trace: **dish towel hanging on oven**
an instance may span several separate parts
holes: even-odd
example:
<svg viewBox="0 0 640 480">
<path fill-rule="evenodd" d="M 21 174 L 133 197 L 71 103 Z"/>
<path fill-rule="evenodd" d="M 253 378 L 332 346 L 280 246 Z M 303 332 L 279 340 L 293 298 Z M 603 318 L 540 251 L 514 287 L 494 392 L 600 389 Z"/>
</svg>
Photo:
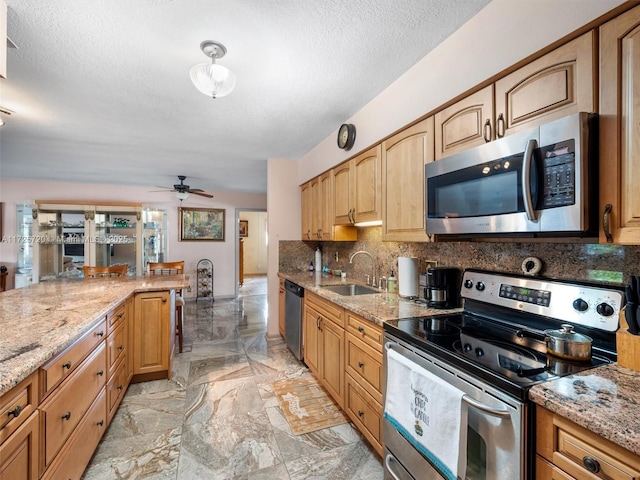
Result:
<svg viewBox="0 0 640 480">
<path fill-rule="evenodd" d="M 420 452 L 435 466 L 446 479 L 454 480 L 464 476 L 466 466 L 467 424 L 467 409 L 461 404 L 464 393 L 430 372 L 390 348 L 387 352 L 387 379 L 384 412 L 384 417 Z"/>
</svg>

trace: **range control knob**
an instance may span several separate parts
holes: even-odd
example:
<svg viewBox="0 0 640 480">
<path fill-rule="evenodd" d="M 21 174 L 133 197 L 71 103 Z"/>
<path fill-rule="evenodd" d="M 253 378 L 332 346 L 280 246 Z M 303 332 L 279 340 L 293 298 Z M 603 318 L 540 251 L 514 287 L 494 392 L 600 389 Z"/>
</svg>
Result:
<svg viewBox="0 0 640 480">
<path fill-rule="evenodd" d="M 469 279 L 466 279 L 464 283 L 464 287 L 468 289 L 472 288 L 473 286 L 473 281 Z"/>
<path fill-rule="evenodd" d="M 601 303 L 597 305 L 596 309 L 597 313 L 603 316 L 608 317 L 614 314 L 614 310 L 613 307 L 606 303 Z"/>
<path fill-rule="evenodd" d="M 476 290 L 480 291 L 484 291 L 485 289 L 485 284 L 481 281 L 476 284 Z"/>
<path fill-rule="evenodd" d="M 476 348 L 475 351 L 476 356 L 478 357 L 482 357 L 484 356 L 484 352 L 482 348 Z"/>
<path fill-rule="evenodd" d="M 588 310 L 589 306 L 587 302 L 581 298 L 579 298 L 573 301 L 573 307 L 576 311 L 580 312 L 584 312 Z"/>
<path fill-rule="evenodd" d="M 465 353 L 466 351 L 467 353 L 473 350 L 473 348 L 471 344 L 467 343 L 465 343 L 463 347 Z"/>
</svg>

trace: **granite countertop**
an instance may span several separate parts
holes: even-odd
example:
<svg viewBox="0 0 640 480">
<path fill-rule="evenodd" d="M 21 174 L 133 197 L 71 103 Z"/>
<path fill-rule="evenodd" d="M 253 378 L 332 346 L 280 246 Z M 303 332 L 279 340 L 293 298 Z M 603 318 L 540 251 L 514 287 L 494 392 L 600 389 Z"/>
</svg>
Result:
<svg viewBox="0 0 640 480">
<path fill-rule="evenodd" d="M 640 372 L 621 367 L 615 364 L 609 364 L 561 378 L 532 387 L 528 395 L 534 402 L 563 417 L 640 456 L 640 407 Z"/>
<path fill-rule="evenodd" d="M 48 281 L 0 293 L 0 328 L 2 332 L 0 339 L 0 397 L 64 349 L 89 330 L 114 307 L 133 293 L 188 288 L 188 275 L 173 276 L 82 279 L 65 279 Z"/>
<path fill-rule="evenodd" d="M 346 284 L 355 284 L 364 285 L 364 283 L 342 278 L 332 275 L 318 272 L 292 273 L 280 272 L 279 276 L 290 281 L 359 315 L 380 326 L 386 321 L 402 318 L 421 316 L 441 315 L 461 311 L 461 309 L 436 309 L 427 307 L 426 303 L 420 303 L 414 300 L 402 298 L 396 293 L 391 293 L 380 291 L 380 293 L 351 296 L 344 296 L 321 287 L 324 286 Z"/>
</svg>

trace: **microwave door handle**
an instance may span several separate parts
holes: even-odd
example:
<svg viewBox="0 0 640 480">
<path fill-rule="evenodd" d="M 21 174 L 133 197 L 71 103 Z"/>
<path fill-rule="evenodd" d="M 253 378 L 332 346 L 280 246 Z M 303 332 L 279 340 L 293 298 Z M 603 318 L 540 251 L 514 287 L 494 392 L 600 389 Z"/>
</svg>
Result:
<svg viewBox="0 0 640 480">
<path fill-rule="evenodd" d="M 537 220 L 537 214 L 534 209 L 532 197 L 530 181 L 531 173 L 531 167 L 533 160 L 533 155 L 534 151 L 537 147 L 537 143 L 536 139 L 531 139 L 527 141 L 524 153 L 522 173 L 523 201 L 528 220 L 533 222 Z"/>
</svg>

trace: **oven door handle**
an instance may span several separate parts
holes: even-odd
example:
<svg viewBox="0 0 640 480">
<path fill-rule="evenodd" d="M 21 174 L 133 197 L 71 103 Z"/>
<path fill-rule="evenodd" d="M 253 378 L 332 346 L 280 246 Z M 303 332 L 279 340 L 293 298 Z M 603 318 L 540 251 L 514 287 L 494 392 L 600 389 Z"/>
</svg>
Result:
<svg viewBox="0 0 640 480">
<path fill-rule="evenodd" d="M 393 470 L 392 471 L 391 465 L 391 461 L 395 461 L 395 459 L 391 454 L 387 454 L 385 457 L 385 466 L 388 473 L 389 473 L 393 480 L 401 480 Z"/>
<path fill-rule="evenodd" d="M 497 417 L 505 419 L 510 419 L 511 413 L 507 410 L 497 409 L 484 404 L 466 395 L 462 396 L 462 401 L 466 403 L 471 407 L 476 409 L 488 415 Z"/>
</svg>

